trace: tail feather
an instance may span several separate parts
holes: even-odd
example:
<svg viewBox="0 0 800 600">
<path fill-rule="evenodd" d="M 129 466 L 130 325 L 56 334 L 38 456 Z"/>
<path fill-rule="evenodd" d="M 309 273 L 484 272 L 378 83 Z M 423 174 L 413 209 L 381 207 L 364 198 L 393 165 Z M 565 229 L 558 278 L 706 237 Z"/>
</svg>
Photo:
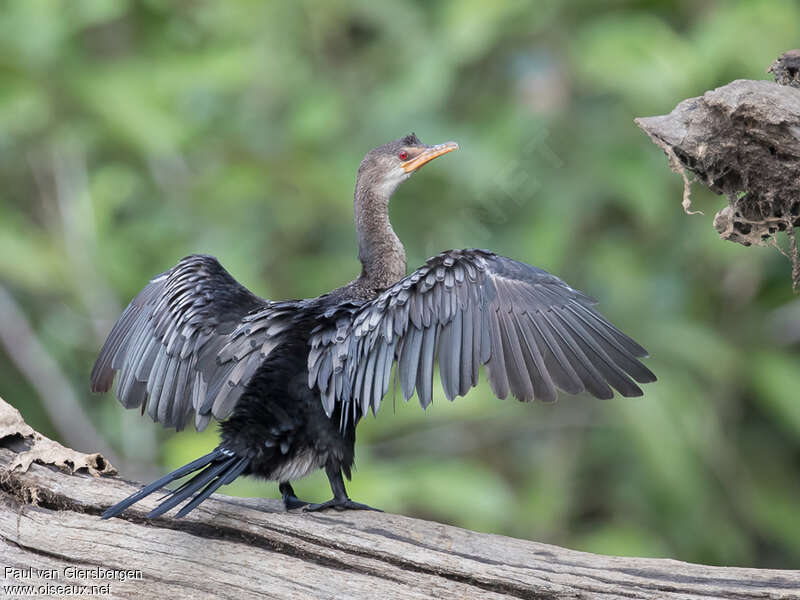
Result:
<svg viewBox="0 0 800 600">
<path fill-rule="evenodd" d="M 183 488 L 180 492 L 173 495 L 160 504 L 148 514 L 148 518 L 157 518 L 190 497 L 201 488 L 211 481 L 215 479 L 235 462 L 235 457 L 230 457 L 219 463 L 212 463 L 202 471 L 193 477 L 187 486 Z"/>
<path fill-rule="evenodd" d="M 148 518 L 156 518 L 191 496 L 204 485 L 208 484 L 198 495 L 178 513 L 177 517 L 183 517 L 222 485 L 230 483 L 249 465 L 249 459 L 235 456 L 230 451 L 220 447 L 208 454 L 185 465 L 143 488 L 105 511 L 100 518 L 106 519 L 116 516 L 135 503 L 155 492 L 172 482 L 194 472 L 201 471 L 173 491 L 169 491 L 163 498 L 169 498 L 148 514 Z"/>
<path fill-rule="evenodd" d="M 234 480 L 249 463 L 249 458 L 241 458 L 238 462 L 214 479 L 176 514 L 176 518 L 181 518 L 190 512 L 221 486 Z"/>
<path fill-rule="evenodd" d="M 250 460 L 249 458 L 243 458 L 223 477 L 222 485 L 226 485 L 232 483 L 244 470 L 249 464 Z"/>
</svg>

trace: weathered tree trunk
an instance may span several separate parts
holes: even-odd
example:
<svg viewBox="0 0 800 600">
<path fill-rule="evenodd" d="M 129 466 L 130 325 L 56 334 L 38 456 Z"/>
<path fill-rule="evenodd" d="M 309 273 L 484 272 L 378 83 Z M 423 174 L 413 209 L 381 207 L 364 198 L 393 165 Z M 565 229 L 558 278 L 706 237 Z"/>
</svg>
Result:
<svg viewBox="0 0 800 600">
<path fill-rule="evenodd" d="M 184 519 L 162 518 L 147 521 L 142 515 L 156 504 L 152 497 L 128 510 L 123 517 L 102 521 L 98 514 L 136 489 L 134 485 L 117 478 L 67 473 L 54 467 L 28 463 L 24 454 L 43 440 L 21 421 L 9 426 L 15 412 L 0 425 L 0 586 L 29 585 L 40 597 L 57 596 L 60 586 L 96 586 L 97 597 L 138 598 L 243 598 L 260 597 L 302 599 L 503 598 L 727 598 L 800 598 L 800 572 L 701 566 L 672 560 L 599 556 L 528 541 L 480 533 L 396 515 L 373 512 L 319 513 L 285 512 L 279 500 L 248 500 L 215 495 Z M 36 459 L 57 462 L 62 455 L 70 467 L 86 466 L 76 453 L 64 448 L 61 454 L 44 438 L 49 454 L 40 452 Z M 88 468 L 96 473 L 110 467 L 91 454 Z M 6 596 L 24 593 L 5 588 Z"/>
</svg>

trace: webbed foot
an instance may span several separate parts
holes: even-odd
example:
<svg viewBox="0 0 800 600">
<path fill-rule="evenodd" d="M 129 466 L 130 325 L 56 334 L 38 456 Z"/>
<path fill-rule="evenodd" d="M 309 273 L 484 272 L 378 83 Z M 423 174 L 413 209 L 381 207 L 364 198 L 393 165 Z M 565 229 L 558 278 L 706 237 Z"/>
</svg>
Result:
<svg viewBox="0 0 800 600">
<path fill-rule="evenodd" d="M 382 512 L 380 509 L 376 509 L 367 505 L 350 500 L 347 494 L 342 476 L 340 464 L 329 461 L 326 465 L 326 473 L 328 477 L 334 497 L 330 500 L 326 502 L 317 504 L 310 504 L 304 508 L 304 511 L 313 512 L 331 509 L 339 511 L 352 510 L 368 510 Z"/>
<path fill-rule="evenodd" d="M 374 508 L 364 504 L 352 501 L 349 498 L 341 499 L 334 498 L 326 502 L 315 504 L 310 504 L 304 508 L 304 511 L 309 512 L 313 512 L 331 509 L 339 511 L 352 510 L 368 510 L 380 512 L 384 512 L 379 509 Z"/>
</svg>

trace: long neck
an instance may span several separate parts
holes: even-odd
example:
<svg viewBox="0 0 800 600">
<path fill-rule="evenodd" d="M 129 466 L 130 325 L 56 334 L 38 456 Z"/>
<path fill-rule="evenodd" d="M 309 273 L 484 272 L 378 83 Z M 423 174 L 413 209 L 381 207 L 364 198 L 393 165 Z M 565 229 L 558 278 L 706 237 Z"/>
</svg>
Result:
<svg viewBox="0 0 800 600">
<path fill-rule="evenodd" d="M 359 281 L 370 289 L 379 290 L 387 288 L 406 275 L 406 257 L 405 250 L 389 221 L 388 209 L 390 193 L 383 193 L 365 184 L 359 179 L 356 186 L 354 208 L 359 250 L 358 255 L 363 267 Z"/>
</svg>

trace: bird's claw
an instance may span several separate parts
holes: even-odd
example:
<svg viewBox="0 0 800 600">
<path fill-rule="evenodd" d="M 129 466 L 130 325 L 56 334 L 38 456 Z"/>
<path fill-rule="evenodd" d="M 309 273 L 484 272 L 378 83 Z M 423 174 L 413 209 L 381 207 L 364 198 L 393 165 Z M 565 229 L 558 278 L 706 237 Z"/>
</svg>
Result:
<svg viewBox="0 0 800 600">
<path fill-rule="evenodd" d="M 349 499 L 339 500 L 335 498 L 323 503 L 313 504 L 307 505 L 304 509 L 305 512 L 315 512 L 329 509 L 333 509 L 338 511 L 353 510 L 367 510 L 379 512 L 384 512 L 379 509 L 374 508 L 362 503 L 355 502 Z"/>
</svg>

